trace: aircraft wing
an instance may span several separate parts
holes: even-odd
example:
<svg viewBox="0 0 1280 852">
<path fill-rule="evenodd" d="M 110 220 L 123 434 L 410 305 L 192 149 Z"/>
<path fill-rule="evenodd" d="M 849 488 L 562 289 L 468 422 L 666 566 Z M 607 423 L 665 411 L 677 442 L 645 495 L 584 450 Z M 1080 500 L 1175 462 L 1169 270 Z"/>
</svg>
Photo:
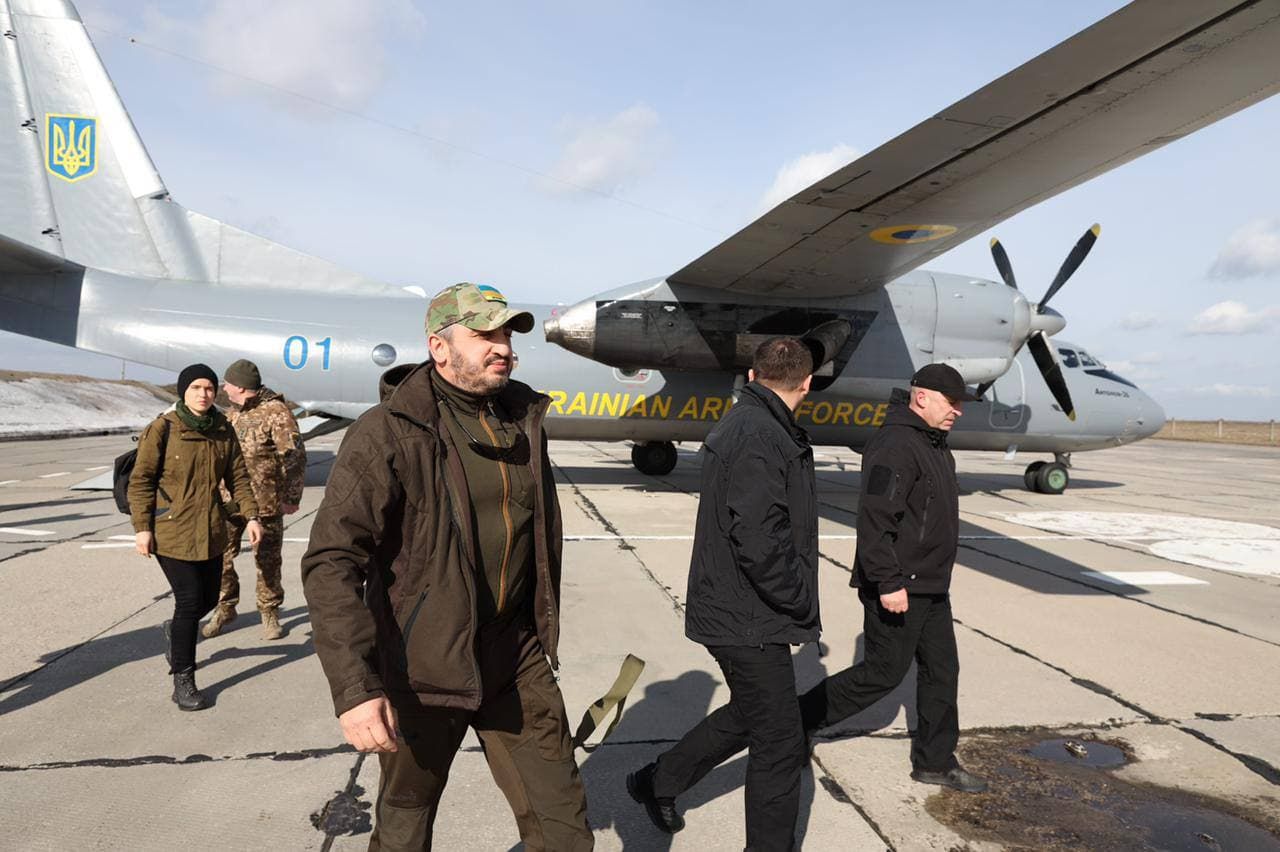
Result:
<svg viewBox="0 0 1280 852">
<path fill-rule="evenodd" d="M 789 199 L 674 274 L 667 281 L 748 294 L 768 293 L 816 297 L 855 294 L 877 288 L 1022 210 L 1280 91 L 1280 0 L 1137 0 Z"/>
</svg>

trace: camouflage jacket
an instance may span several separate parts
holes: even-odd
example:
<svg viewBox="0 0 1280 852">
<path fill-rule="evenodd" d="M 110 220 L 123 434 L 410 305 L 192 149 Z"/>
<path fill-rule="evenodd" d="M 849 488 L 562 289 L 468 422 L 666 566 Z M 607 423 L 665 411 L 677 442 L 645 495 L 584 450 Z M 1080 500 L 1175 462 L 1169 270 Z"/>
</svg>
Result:
<svg viewBox="0 0 1280 852">
<path fill-rule="evenodd" d="M 236 431 L 251 481 L 253 492 L 260 516 L 267 517 L 282 514 L 281 505 L 297 505 L 302 497 L 306 457 L 297 422 L 280 395 L 265 387 L 239 410 L 233 407 L 228 416 Z"/>
</svg>

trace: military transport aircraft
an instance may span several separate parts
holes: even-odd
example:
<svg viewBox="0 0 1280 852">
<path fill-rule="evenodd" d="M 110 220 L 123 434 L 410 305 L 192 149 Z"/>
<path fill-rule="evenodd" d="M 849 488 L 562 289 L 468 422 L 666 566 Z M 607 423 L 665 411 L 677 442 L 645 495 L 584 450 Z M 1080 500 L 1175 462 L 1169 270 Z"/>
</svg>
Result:
<svg viewBox="0 0 1280 852">
<path fill-rule="evenodd" d="M 1157 403 L 1077 346 L 1049 339 L 1066 321 L 1047 304 L 1085 257 L 1099 231 L 1086 231 L 1038 303 L 1023 295 L 1002 246 L 991 246 L 1002 281 L 921 271 L 920 264 L 1025 208 L 1274 94 L 1280 86 L 1280 0 L 1137 0 L 789 199 L 683 268 L 658 279 L 609 291 L 567 308 L 529 306 L 545 325 L 520 343 L 518 377 L 552 396 L 548 430 L 557 439 L 632 440 L 635 467 L 652 475 L 671 471 L 677 460 L 674 441 L 699 441 L 730 405 L 754 346 L 768 334 L 802 335 L 820 357 L 816 391 L 797 413 L 818 444 L 861 446 L 882 420 L 894 389 L 924 362 L 950 362 L 988 398 L 968 408 L 950 440 L 954 448 L 1054 454 L 1026 470 L 1028 488 L 1057 493 L 1067 486 L 1069 453 L 1137 441 L 1159 429 L 1165 418 Z M 425 357 L 423 293 L 370 280 L 180 207 L 169 195 L 70 1 L 0 0 L 0 328 L 175 371 L 193 360 L 221 365 L 243 356 L 258 361 L 267 382 L 311 410 L 344 423 L 374 404 L 381 370 Z"/>
</svg>

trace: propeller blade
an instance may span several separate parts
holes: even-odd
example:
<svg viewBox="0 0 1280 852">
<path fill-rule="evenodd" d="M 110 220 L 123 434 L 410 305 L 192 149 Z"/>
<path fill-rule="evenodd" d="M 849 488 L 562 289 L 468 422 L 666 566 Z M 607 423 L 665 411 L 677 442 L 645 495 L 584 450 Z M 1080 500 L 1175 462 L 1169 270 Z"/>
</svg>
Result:
<svg viewBox="0 0 1280 852">
<path fill-rule="evenodd" d="M 1036 363 L 1051 393 L 1063 412 L 1072 422 L 1076 419 L 1074 408 L 1062 371 L 1061 365 L 1046 335 L 1039 331 L 1028 338 L 1027 342 Z"/>
<path fill-rule="evenodd" d="M 1090 252 L 1100 233 L 1100 225 L 1095 223 L 1077 242 L 1063 263 L 1044 296 L 1038 304 L 1041 310 L 1075 272 Z"/>
<path fill-rule="evenodd" d="M 990 247 L 993 258 L 997 268 L 1007 286 L 1016 290 L 1017 289 L 1016 280 L 1009 260 L 1006 252 L 1002 244 L 996 238 L 992 238 L 990 242 Z"/>
</svg>

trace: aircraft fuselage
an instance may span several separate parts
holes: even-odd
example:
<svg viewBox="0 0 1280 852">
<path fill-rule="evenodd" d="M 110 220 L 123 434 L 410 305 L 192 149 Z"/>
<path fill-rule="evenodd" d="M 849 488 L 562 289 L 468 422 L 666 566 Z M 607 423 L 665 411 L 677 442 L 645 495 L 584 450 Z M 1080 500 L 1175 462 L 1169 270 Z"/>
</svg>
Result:
<svg viewBox="0 0 1280 852">
<path fill-rule="evenodd" d="M 952 437 L 954 448 L 1066 453 L 1123 444 L 1153 434 L 1165 421 L 1159 406 L 1130 382 L 1077 369 L 1064 370 L 1079 414 L 1073 423 L 1056 409 L 1026 352 L 1013 359 L 1011 342 L 1026 330 L 1026 299 L 996 282 L 919 271 L 872 293 L 846 299 L 806 300 L 691 300 L 688 293 L 672 294 L 661 280 L 623 289 L 650 295 L 655 316 L 684 313 L 677 321 L 732 314 L 748 343 L 776 333 L 801 334 L 818 319 L 848 318 L 853 331 L 797 415 L 816 443 L 860 447 L 882 422 L 893 388 L 904 387 L 917 366 L 940 359 L 955 364 L 972 384 L 998 375 L 989 401 L 969 404 Z M 393 365 L 425 360 L 424 299 L 408 292 L 391 296 L 315 294 L 142 279 L 86 270 L 80 287 L 75 346 L 173 370 L 199 360 L 219 370 L 242 356 L 257 362 L 267 383 L 311 410 L 352 419 L 377 402 L 379 375 Z M 555 438 L 595 440 L 699 441 L 727 409 L 746 369 L 714 360 L 742 350 L 726 319 L 716 336 L 695 323 L 657 339 L 661 329 L 631 335 L 632 342 L 655 342 L 677 358 L 667 369 L 600 363 L 548 342 L 543 325 L 561 326 L 574 309 L 524 304 L 540 320 L 532 334 L 516 337 L 517 378 L 552 396 L 547 431 Z M 624 329 L 607 330 L 617 344 Z"/>
</svg>

